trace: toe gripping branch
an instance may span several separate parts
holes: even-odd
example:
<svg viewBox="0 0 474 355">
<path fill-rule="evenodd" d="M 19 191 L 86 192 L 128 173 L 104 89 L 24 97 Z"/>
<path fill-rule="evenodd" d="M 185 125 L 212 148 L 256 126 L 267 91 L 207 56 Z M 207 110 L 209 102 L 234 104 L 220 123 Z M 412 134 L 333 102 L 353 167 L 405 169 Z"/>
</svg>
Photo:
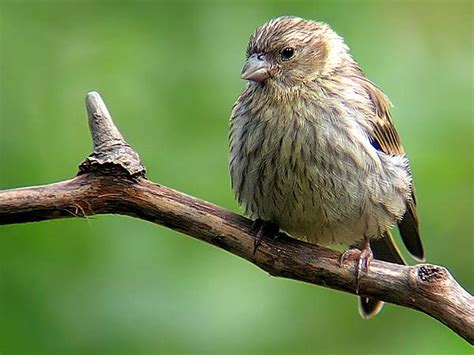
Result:
<svg viewBox="0 0 474 355">
<path fill-rule="evenodd" d="M 264 238 L 273 239 L 278 237 L 279 230 L 279 226 L 272 222 L 262 220 L 258 218 L 253 222 L 251 229 L 255 235 L 253 255 L 255 257 L 257 250 L 261 243 Z"/>
</svg>

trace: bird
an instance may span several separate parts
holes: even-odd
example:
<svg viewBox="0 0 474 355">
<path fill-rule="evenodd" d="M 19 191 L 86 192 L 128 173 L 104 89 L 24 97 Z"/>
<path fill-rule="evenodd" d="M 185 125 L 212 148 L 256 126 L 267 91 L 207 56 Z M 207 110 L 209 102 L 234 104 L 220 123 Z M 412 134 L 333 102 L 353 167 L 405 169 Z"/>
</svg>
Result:
<svg viewBox="0 0 474 355">
<path fill-rule="evenodd" d="M 373 258 L 393 263 L 407 264 L 395 243 L 390 230 L 396 226 L 409 253 L 417 260 L 424 261 L 424 251 L 420 236 L 416 197 L 410 165 L 393 122 L 390 110 L 392 105 L 388 98 L 365 74 L 353 57 L 347 44 L 328 24 L 293 16 L 281 16 L 270 20 L 256 29 L 250 37 L 246 52 L 246 61 L 240 76 L 248 83 L 232 107 L 229 126 L 229 169 L 232 188 L 238 202 L 248 217 L 255 219 L 259 237 L 270 231 L 284 231 L 292 237 L 323 246 L 338 245 L 346 246 L 348 251 L 360 250 L 359 269 L 364 272 Z M 363 318 L 370 318 L 381 310 L 383 302 L 365 297 L 359 297 L 359 312 Z"/>
</svg>

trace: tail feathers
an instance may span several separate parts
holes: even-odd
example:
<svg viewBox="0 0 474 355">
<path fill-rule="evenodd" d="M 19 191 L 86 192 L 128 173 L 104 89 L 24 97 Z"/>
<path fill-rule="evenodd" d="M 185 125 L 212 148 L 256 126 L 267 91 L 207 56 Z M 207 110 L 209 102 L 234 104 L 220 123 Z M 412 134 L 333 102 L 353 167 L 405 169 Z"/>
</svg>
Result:
<svg viewBox="0 0 474 355">
<path fill-rule="evenodd" d="M 380 239 L 370 241 L 370 245 L 375 259 L 405 265 L 405 261 L 396 245 L 390 232 L 386 232 Z M 378 300 L 364 297 L 359 298 L 359 312 L 363 319 L 368 319 L 378 314 L 383 306 L 383 302 Z"/>
<path fill-rule="evenodd" d="M 383 306 L 384 302 L 377 300 L 369 298 L 364 297 L 360 297 L 359 300 L 359 313 L 363 319 L 367 319 L 371 318 L 379 313 Z"/>
</svg>

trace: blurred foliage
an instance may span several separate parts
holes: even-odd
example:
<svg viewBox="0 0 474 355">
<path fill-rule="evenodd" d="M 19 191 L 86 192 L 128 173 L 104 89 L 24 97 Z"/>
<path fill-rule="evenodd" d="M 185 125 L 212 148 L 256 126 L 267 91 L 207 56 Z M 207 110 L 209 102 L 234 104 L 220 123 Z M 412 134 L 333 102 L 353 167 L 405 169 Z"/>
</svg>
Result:
<svg viewBox="0 0 474 355">
<path fill-rule="evenodd" d="M 189 2 L 0 1 L 0 189 L 48 183 L 72 177 L 91 147 L 83 100 L 87 90 L 100 90 L 123 134 L 142 156 L 152 180 L 237 211 L 231 191 L 227 169 L 227 127 L 230 108 L 245 84 L 239 78 L 247 39 L 256 26 L 283 13 L 326 21 L 351 45 L 352 52 L 371 80 L 381 86 L 395 104 L 393 115 L 411 160 L 417 186 L 422 231 L 429 262 L 445 265 L 464 286 L 473 291 L 473 66 L 472 3 L 452 1 L 326 2 L 315 1 L 275 2 Z M 200 242 L 145 222 L 115 215 L 0 227 L 0 353 L 217 353 L 291 354 L 314 353 L 472 353 L 472 349 L 450 330 L 421 313 L 389 305 L 374 320 L 362 321 L 357 313 L 355 297 L 311 285 L 270 277 L 246 261 Z"/>
</svg>

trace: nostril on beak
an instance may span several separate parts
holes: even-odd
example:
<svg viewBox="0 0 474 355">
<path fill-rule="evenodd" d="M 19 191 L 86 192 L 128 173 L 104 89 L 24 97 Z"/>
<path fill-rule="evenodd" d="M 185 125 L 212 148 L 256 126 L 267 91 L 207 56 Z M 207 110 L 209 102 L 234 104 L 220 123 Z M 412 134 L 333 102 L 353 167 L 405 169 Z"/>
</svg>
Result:
<svg viewBox="0 0 474 355">
<path fill-rule="evenodd" d="M 271 65 L 262 53 L 253 53 L 248 59 L 242 70 L 241 78 L 245 80 L 251 80 L 257 82 L 261 82 L 270 77 L 270 73 L 269 73 Z"/>
</svg>

